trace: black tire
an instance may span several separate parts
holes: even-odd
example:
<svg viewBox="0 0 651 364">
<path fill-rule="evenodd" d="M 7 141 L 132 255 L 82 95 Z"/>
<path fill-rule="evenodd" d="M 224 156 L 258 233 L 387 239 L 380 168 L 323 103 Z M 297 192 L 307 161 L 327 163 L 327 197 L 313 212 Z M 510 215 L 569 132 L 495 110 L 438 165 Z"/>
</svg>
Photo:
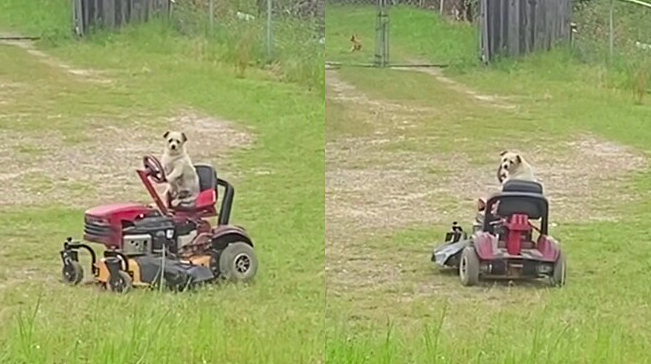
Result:
<svg viewBox="0 0 651 364">
<path fill-rule="evenodd" d="M 79 284 L 83 280 L 84 274 L 83 269 L 78 261 L 71 260 L 68 264 L 64 264 L 62 271 L 62 277 L 64 282 L 69 285 L 73 286 Z"/>
<path fill-rule="evenodd" d="M 459 264 L 459 276 L 462 286 L 476 286 L 479 282 L 479 277 L 480 269 L 479 259 L 475 250 L 473 246 L 468 246 L 462 251 L 461 258 Z"/>
<path fill-rule="evenodd" d="M 228 245 L 221 253 L 219 259 L 219 265 L 220 277 L 224 280 L 232 282 L 244 283 L 252 280 L 256 275 L 258 268 L 258 261 L 255 253 L 253 249 L 249 244 L 242 242 L 235 242 Z"/>
<path fill-rule="evenodd" d="M 110 291 L 124 294 L 129 292 L 132 288 L 132 279 L 127 272 L 123 271 L 119 271 L 117 277 L 110 277 L 107 285 Z"/>
<path fill-rule="evenodd" d="M 552 274 L 550 277 L 550 285 L 556 287 L 561 287 L 565 285 L 566 281 L 566 274 L 567 272 L 565 255 L 560 252 L 554 265 Z"/>
</svg>

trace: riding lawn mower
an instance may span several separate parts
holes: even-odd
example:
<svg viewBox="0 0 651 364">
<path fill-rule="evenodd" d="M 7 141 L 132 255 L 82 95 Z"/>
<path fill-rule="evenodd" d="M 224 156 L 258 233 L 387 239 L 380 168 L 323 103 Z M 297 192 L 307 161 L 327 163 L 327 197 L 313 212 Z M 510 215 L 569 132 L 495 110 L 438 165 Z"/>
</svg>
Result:
<svg viewBox="0 0 651 364">
<path fill-rule="evenodd" d="M 229 223 L 234 196 L 234 188 L 227 181 L 220 179 L 212 166 L 205 164 L 196 164 L 195 169 L 199 177 L 200 193 L 192 206 L 169 207 L 171 198 L 168 194 L 166 205 L 152 183 L 166 183 L 166 177 L 160 162 L 154 156 L 144 156 L 143 167 L 136 172 L 154 202 L 153 206 L 134 203 L 117 203 L 95 207 L 85 211 L 83 241 L 104 245 L 105 249 L 101 259 L 88 244 L 68 238 L 60 253 L 63 263 L 62 274 L 64 282 L 71 285 L 78 285 L 84 279 L 84 271 L 79 260 L 79 249 L 86 250 L 90 255 L 90 269 L 95 283 L 114 292 L 125 293 L 133 287 L 165 287 L 180 291 L 198 284 L 219 281 L 247 282 L 253 279 L 257 272 L 258 264 L 252 241 L 244 228 Z M 220 186 L 225 192 L 218 212 L 216 207 Z M 212 227 L 209 219 L 217 217 L 217 225 Z"/>
<path fill-rule="evenodd" d="M 502 191 L 492 196 L 486 202 L 483 198 L 478 201 L 477 217 L 470 235 L 455 222 L 450 231 L 446 234 L 444 244 L 435 248 L 431 256 L 431 261 L 443 268 L 453 268 L 458 270 L 460 281 L 463 286 L 473 286 L 479 284 L 480 279 L 505 279 L 509 280 L 546 278 L 552 286 L 562 287 L 566 281 L 566 260 L 559 241 L 549 235 L 549 204 L 543 193 L 542 185 L 536 182 L 520 180 L 511 180 L 504 183 Z"/>
</svg>

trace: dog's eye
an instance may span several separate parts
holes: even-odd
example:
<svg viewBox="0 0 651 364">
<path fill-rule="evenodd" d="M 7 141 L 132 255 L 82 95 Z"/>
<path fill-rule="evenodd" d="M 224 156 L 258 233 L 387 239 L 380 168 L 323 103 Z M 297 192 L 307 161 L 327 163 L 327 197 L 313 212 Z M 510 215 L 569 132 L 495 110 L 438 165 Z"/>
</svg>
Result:
<svg viewBox="0 0 651 364">
<path fill-rule="evenodd" d="M 169 138 L 168 143 L 172 143 L 173 139 L 170 139 Z"/>
</svg>

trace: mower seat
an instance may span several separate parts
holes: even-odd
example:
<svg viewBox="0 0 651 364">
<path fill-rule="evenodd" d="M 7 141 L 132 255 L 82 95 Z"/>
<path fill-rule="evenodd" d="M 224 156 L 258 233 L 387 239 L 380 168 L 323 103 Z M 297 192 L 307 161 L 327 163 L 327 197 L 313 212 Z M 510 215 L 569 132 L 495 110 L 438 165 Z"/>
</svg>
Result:
<svg viewBox="0 0 651 364">
<path fill-rule="evenodd" d="M 545 199 L 543 195 L 543 189 L 541 184 L 536 182 L 521 180 L 510 180 L 505 183 L 502 192 L 517 192 L 531 194 L 540 196 L 514 197 L 504 198 L 499 204 L 497 211 L 497 215 L 508 218 L 515 214 L 522 214 L 526 215 L 531 219 L 539 219 L 547 213 Z"/>
<path fill-rule="evenodd" d="M 199 182 L 200 192 L 193 205 L 191 206 L 184 206 L 182 205 L 171 208 L 175 211 L 188 212 L 194 212 L 203 210 L 214 206 L 217 200 L 217 174 L 213 167 L 207 164 L 195 164 L 195 169 L 199 178 Z"/>
</svg>

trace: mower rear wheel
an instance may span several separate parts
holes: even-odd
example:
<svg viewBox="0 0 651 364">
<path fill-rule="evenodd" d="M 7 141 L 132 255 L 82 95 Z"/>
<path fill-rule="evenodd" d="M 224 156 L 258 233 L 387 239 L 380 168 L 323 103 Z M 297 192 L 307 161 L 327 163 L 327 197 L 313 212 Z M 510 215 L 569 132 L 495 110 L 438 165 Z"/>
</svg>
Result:
<svg viewBox="0 0 651 364">
<path fill-rule="evenodd" d="M 565 256 L 560 252 L 557 259 L 554 264 L 552 276 L 551 274 L 550 279 L 550 285 L 557 287 L 561 287 L 565 285 L 566 281 L 566 263 Z"/>
<path fill-rule="evenodd" d="M 123 271 L 119 271 L 116 277 L 110 277 L 107 286 L 110 291 L 118 293 L 127 293 L 131 290 L 132 286 L 132 279 L 127 272 Z"/>
<path fill-rule="evenodd" d="M 475 250 L 473 246 L 468 246 L 462 251 L 461 258 L 459 264 L 459 275 L 462 286 L 473 286 L 478 284 L 479 280 L 480 266 L 479 259 Z"/>
<path fill-rule="evenodd" d="M 253 249 L 249 244 L 242 242 L 235 242 L 228 245 L 221 253 L 219 259 L 219 263 L 220 277 L 225 280 L 233 282 L 247 282 L 253 279 L 257 272 L 258 267 L 258 263 L 256 255 Z"/>
<path fill-rule="evenodd" d="M 84 274 L 83 269 L 78 261 L 72 260 L 63 266 L 62 271 L 62 277 L 64 282 L 69 285 L 76 285 L 80 283 L 83 279 Z"/>
</svg>

